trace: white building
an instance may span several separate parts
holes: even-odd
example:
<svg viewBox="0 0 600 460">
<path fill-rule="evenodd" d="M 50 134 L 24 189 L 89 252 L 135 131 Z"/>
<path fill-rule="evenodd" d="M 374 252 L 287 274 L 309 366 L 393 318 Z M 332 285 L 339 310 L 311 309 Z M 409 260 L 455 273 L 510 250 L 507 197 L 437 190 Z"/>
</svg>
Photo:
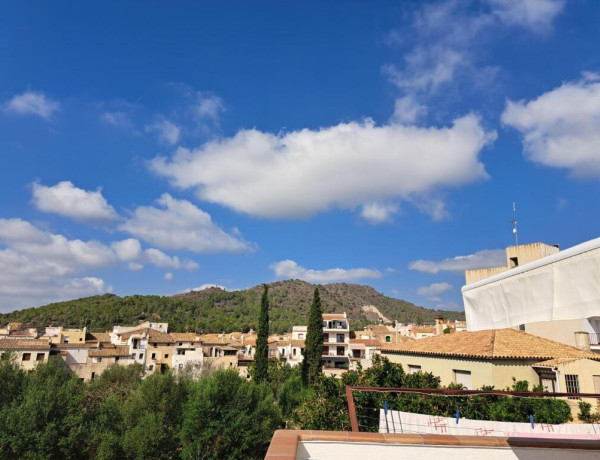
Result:
<svg viewBox="0 0 600 460">
<path fill-rule="evenodd" d="M 338 314 L 323 314 L 323 351 L 322 355 L 324 372 L 329 369 L 349 369 L 350 359 L 350 332 L 349 325 L 346 313 Z"/>
<path fill-rule="evenodd" d="M 462 288 L 468 331 L 511 327 L 517 327 L 529 333 L 570 345 L 585 348 L 591 345 L 592 350 L 600 351 L 600 237 L 559 252 L 556 247 L 538 243 L 507 248 L 508 267 L 502 267 L 465 273 L 468 281 L 473 281 Z M 519 257 L 519 253 L 528 254 L 527 258 Z"/>
</svg>

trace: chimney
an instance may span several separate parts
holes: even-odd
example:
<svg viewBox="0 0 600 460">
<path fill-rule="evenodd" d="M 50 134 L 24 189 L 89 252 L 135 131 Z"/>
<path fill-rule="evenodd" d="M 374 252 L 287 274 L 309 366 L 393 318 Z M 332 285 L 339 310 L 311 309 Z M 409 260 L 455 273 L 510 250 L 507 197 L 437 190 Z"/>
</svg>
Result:
<svg viewBox="0 0 600 460">
<path fill-rule="evenodd" d="M 443 317 L 439 316 L 435 318 L 435 323 L 436 335 L 442 335 L 443 333 L 444 328 Z"/>
<path fill-rule="evenodd" d="M 579 331 L 574 333 L 575 335 L 575 343 L 577 348 L 587 351 L 590 351 L 590 344 L 589 333 L 584 331 Z"/>
</svg>

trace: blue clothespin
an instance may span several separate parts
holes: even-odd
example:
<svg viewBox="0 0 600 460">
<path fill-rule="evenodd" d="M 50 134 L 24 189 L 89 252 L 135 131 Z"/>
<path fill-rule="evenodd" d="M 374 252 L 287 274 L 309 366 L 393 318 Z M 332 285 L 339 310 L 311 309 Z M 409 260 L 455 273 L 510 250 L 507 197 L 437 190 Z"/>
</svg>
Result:
<svg viewBox="0 0 600 460">
<path fill-rule="evenodd" d="M 460 412 L 457 408 L 456 413 L 456 424 L 460 423 L 459 422 L 460 414 Z"/>
<path fill-rule="evenodd" d="M 387 416 L 388 410 L 388 404 L 387 400 L 384 400 L 384 410 L 385 416 Z"/>
<path fill-rule="evenodd" d="M 532 429 L 534 429 L 534 418 L 532 414 L 529 415 L 531 416 L 529 416 Z"/>
</svg>

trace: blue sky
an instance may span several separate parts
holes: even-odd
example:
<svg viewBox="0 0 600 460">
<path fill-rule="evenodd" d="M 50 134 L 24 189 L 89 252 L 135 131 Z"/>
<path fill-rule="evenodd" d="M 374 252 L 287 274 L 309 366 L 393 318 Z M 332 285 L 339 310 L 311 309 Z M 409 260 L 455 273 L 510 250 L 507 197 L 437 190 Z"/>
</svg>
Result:
<svg viewBox="0 0 600 460">
<path fill-rule="evenodd" d="M 429 307 L 460 309 L 464 269 L 502 263 L 502 249 L 514 242 L 511 231 L 512 201 L 517 202 L 520 241 L 556 243 L 564 248 L 598 236 L 600 188 L 600 2 L 582 0 L 443 0 L 430 2 L 110 2 L 65 5 L 57 2 L 5 3 L 0 6 L 0 180 L 0 312 L 108 291 L 118 294 L 171 294 L 213 283 L 234 290 L 281 279 L 300 278 L 312 282 L 347 281 L 371 285 L 383 293 Z"/>
</svg>

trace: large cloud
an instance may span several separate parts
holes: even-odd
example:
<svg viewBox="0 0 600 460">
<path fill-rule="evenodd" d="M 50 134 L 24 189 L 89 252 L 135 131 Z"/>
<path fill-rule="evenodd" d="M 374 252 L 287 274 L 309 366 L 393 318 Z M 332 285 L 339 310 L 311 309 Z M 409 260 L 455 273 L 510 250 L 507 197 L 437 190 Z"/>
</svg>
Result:
<svg viewBox="0 0 600 460">
<path fill-rule="evenodd" d="M 37 209 L 41 211 L 59 214 L 73 219 L 78 221 L 104 223 L 115 221 L 119 218 L 115 210 L 106 200 L 99 189 L 95 191 L 89 191 L 76 187 L 71 181 L 62 181 L 51 187 L 42 185 L 38 183 L 33 183 L 33 202 Z"/>
<path fill-rule="evenodd" d="M 165 268 L 194 270 L 199 266 L 193 261 L 182 261 L 177 257 L 171 257 L 156 249 L 151 248 L 142 251 L 139 241 L 132 239 L 116 242 L 109 246 L 98 241 L 84 241 L 77 239 L 69 239 L 64 236 L 41 230 L 30 223 L 20 219 L 0 219 L 0 311 L 42 304 L 55 301 L 107 292 L 113 290 L 102 279 L 89 275 L 89 271 L 114 266 L 122 262 L 134 264 L 148 263 Z"/>
<path fill-rule="evenodd" d="M 587 73 L 580 81 L 568 82 L 530 101 L 508 102 L 502 117 L 503 123 L 516 129 L 523 135 L 523 147 L 526 157 L 533 161 L 547 166 L 566 169 L 577 176 L 600 176 L 600 75 Z"/>
<path fill-rule="evenodd" d="M 500 249 L 486 250 L 479 251 L 473 254 L 444 259 L 439 261 L 423 260 L 417 260 L 410 263 L 408 267 L 412 270 L 434 274 L 443 271 L 458 273 L 462 273 L 466 270 L 500 266 L 506 264 L 506 260 L 505 251 Z"/>
<path fill-rule="evenodd" d="M 417 294 L 427 298 L 429 300 L 438 302 L 442 300 L 439 298 L 440 294 L 452 289 L 452 285 L 446 282 L 440 282 L 438 283 L 434 283 L 428 286 L 422 286 L 417 289 Z"/>
<path fill-rule="evenodd" d="M 171 249 L 182 249 L 200 253 L 221 252 L 238 252 L 252 249 L 253 245 L 236 236 L 227 233 L 213 222 L 210 215 L 186 200 L 177 200 L 168 194 L 164 194 L 156 201 L 162 206 L 162 210 L 151 206 L 142 206 L 137 208 L 130 219 L 123 223 L 120 228 L 125 231 L 159 247 Z"/>
<path fill-rule="evenodd" d="M 313 283 L 323 283 L 355 280 L 369 278 L 379 278 L 383 275 L 379 270 L 363 268 L 345 269 L 337 268 L 322 270 L 307 269 L 299 265 L 294 260 L 284 260 L 275 263 L 268 267 L 273 270 L 276 276 L 280 278 L 288 278 L 299 279 Z"/>
<path fill-rule="evenodd" d="M 454 121 L 451 127 L 425 128 L 392 124 L 378 127 L 372 121 L 344 123 L 315 131 L 306 129 L 282 134 L 265 133 L 254 129 L 240 131 L 233 137 L 209 142 L 193 150 L 179 148 L 171 158 L 157 157 L 151 162 L 151 169 L 162 176 L 168 177 L 175 186 L 186 188 L 196 188 L 200 199 L 221 204 L 250 215 L 274 218 L 304 217 L 336 207 L 349 208 L 392 199 L 409 199 L 416 195 L 427 194 L 440 187 L 460 186 L 485 178 L 486 174 L 479 157 L 482 148 L 495 140 L 495 132 L 484 131 L 477 116 L 470 114 Z"/>
</svg>

